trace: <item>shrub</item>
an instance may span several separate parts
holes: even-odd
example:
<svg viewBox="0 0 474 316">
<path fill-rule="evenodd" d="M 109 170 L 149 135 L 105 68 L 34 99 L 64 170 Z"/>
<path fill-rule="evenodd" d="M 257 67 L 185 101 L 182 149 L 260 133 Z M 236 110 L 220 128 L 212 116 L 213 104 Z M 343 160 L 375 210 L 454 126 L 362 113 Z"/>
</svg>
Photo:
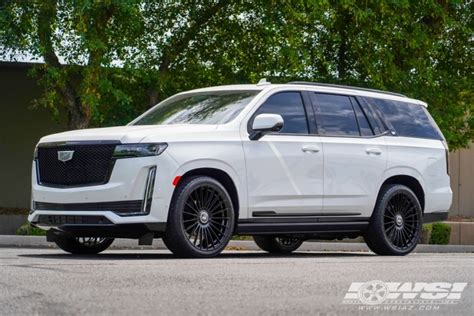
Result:
<svg viewBox="0 0 474 316">
<path fill-rule="evenodd" d="M 425 244 L 431 243 L 430 242 L 430 241 L 432 230 L 432 224 L 424 224 L 422 227 L 422 232 L 421 239 L 420 243 Z"/>
<path fill-rule="evenodd" d="M 449 243 L 451 231 L 451 227 L 447 224 L 439 222 L 440 223 L 434 223 L 432 224 L 432 228 L 430 240 L 429 244 L 436 244 L 445 245 Z"/>
<path fill-rule="evenodd" d="M 18 228 L 16 232 L 17 235 L 23 235 L 40 236 L 44 236 L 46 235 L 46 231 L 43 230 L 38 228 L 33 227 L 28 223 L 27 223 Z"/>
</svg>

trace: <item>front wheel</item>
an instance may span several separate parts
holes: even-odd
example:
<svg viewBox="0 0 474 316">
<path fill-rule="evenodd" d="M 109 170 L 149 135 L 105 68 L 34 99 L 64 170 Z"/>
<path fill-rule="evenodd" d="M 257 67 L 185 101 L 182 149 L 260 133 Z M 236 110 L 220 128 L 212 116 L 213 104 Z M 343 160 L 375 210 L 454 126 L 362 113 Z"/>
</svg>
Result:
<svg viewBox="0 0 474 316">
<path fill-rule="evenodd" d="M 420 239 L 422 227 L 422 211 L 421 206 L 415 194 L 406 186 L 393 184 L 383 187 L 380 193 L 368 228 L 365 233 L 364 238 L 369 248 L 378 255 L 406 255 L 413 251 Z"/>
<path fill-rule="evenodd" d="M 105 250 L 113 243 L 114 239 L 112 238 L 90 237 L 73 237 L 65 235 L 60 235 L 56 237 L 55 243 L 58 247 L 67 252 L 74 254 L 97 254 Z"/>
<path fill-rule="evenodd" d="M 226 246 L 232 236 L 235 224 L 235 217 L 234 208 L 230 197 L 224 186 L 216 180 L 207 176 L 194 176 L 182 180 L 177 188 L 170 208 L 165 236 L 163 240 L 165 244 L 176 256 L 183 257 L 212 257 L 218 255 Z"/>
<path fill-rule="evenodd" d="M 302 245 L 303 241 L 302 239 L 294 237 L 282 236 L 253 236 L 253 238 L 258 247 L 267 252 L 272 253 L 278 253 L 282 254 L 286 253 L 290 253 L 298 249 Z"/>
</svg>

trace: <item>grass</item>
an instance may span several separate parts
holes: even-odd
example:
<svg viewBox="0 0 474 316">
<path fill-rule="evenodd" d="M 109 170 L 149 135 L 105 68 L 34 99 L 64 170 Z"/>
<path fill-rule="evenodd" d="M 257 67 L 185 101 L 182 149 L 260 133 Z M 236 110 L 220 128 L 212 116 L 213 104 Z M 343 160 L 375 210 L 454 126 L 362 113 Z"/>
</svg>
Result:
<svg viewBox="0 0 474 316">
<path fill-rule="evenodd" d="M 28 223 L 27 223 L 18 228 L 16 232 L 16 235 L 31 236 L 44 236 L 46 235 L 46 231 L 35 227 L 33 227 Z"/>
</svg>

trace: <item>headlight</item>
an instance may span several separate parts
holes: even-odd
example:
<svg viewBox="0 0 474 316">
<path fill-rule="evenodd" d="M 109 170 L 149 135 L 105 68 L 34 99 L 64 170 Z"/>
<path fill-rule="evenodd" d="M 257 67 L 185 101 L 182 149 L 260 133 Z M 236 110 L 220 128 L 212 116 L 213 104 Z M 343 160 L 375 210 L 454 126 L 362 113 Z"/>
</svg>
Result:
<svg viewBox="0 0 474 316">
<path fill-rule="evenodd" d="M 114 158 L 128 158 L 137 157 L 158 156 L 167 148 L 168 144 L 166 143 L 148 143 L 146 144 L 130 144 L 116 145 L 114 153 Z"/>
</svg>

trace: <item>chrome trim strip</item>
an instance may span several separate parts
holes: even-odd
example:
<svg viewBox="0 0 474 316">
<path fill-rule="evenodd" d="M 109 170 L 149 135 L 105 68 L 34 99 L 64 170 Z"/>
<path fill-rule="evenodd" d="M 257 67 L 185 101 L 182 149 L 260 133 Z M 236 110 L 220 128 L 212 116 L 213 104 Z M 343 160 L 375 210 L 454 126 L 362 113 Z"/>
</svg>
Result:
<svg viewBox="0 0 474 316">
<path fill-rule="evenodd" d="M 156 170 L 157 168 L 158 167 L 154 166 L 149 169 L 147 177 L 145 186 L 144 197 L 142 203 L 142 208 L 141 206 L 142 213 L 149 213 L 151 209 L 152 198 L 154 190 L 154 186 L 156 175 Z"/>
</svg>

